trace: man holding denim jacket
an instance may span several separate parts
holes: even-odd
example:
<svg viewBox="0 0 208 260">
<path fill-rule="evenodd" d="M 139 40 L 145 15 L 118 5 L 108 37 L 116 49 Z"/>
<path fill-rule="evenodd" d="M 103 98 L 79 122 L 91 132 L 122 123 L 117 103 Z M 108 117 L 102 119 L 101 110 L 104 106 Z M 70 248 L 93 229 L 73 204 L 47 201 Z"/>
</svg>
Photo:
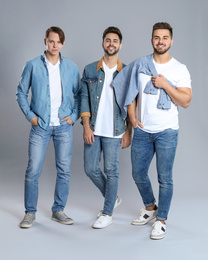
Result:
<svg viewBox="0 0 208 260">
<path fill-rule="evenodd" d="M 72 61 L 62 56 L 60 52 L 65 42 L 65 35 L 61 28 L 57 27 L 50 27 L 46 32 L 44 42 L 46 46 L 46 50 L 44 54 L 32 60 L 28 61 L 23 70 L 17 90 L 17 101 L 26 118 L 32 125 L 29 138 L 29 159 L 25 177 L 25 216 L 20 224 L 20 228 L 29 228 L 35 220 L 35 214 L 37 210 L 38 190 L 38 180 L 41 173 L 47 147 L 52 136 L 54 144 L 56 161 L 57 175 L 54 199 L 54 203 L 52 207 L 52 220 L 56 221 L 63 224 L 73 224 L 73 220 L 63 212 L 68 198 L 70 178 L 70 170 L 73 142 L 72 126 L 79 117 L 79 80 L 80 80 L 78 68 Z M 31 88 L 31 101 L 29 105 L 27 97 Z"/>
<path fill-rule="evenodd" d="M 132 221 L 132 225 L 143 225 L 156 218 L 153 228 L 150 235 L 150 239 L 162 239 L 166 233 L 166 221 L 170 207 L 173 191 L 173 186 L 172 171 L 177 145 L 179 124 L 178 119 L 178 106 L 188 107 L 192 96 L 190 75 L 185 65 L 179 62 L 169 55 L 169 50 L 173 42 L 172 35 L 172 27 L 167 23 L 157 23 L 153 26 L 152 37 L 152 45 L 154 50 L 153 54 L 139 58 L 124 68 L 112 84 L 114 86 L 117 99 L 122 108 L 124 117 L 127 112 L 132 124 L 134 128 L 134 135 L 131 148 L 132 172 L 133 177 L 141 195 L 145 208 L 141 210 L 139 217 Z M 156 160 L 159 188 L 159 198 L 157 207 L 150 180 L 148 174 L 148 170 L 154 154 L 156 154 Z M 126 92 L 121 94 L 123 84 L 126 88 Z"/>
<path fill-rule="evenodd" d="M 119 157 L 120 147 L 125 148 L 131 144 L 131 124 L 124 121 L 119 107 L 115 98 L 114 91 L 111 85 L 112 81 L 124 66 L 118 58 L 118 53 L 122 46 L 122 35 L 119 29 L 115 27 L 109 27 L 104 32 L 102 46 L 104 50 L 104 56 L 100 61 L 87 65 L 84 70 L 81 82 L 81 116 L 83 124 L 84 154 L 84 168 L 87 175 L 97 187 L 100 191 L 105 199 L 103 208 L 98 215 L 93 227 L 98 229 L 108 227 L 112 222 L 113 209 L 121 203 L 121 199 L 117 196 L 119 173 Z M 101 152 L 103 152 L 104 164 L 104 174 L 101 170 L 99 165 L 101 157 Z"/>
</svg>

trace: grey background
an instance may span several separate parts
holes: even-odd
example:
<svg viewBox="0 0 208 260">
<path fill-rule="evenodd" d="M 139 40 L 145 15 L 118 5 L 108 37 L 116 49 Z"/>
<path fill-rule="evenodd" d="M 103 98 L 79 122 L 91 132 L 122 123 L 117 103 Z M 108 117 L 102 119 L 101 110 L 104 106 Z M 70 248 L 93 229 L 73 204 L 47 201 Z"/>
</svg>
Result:
<svg viewBox="0 0 208 260">
<path fill-rule="evenodd" d="M 120 1 L 70 0 L 50 1 L 0 0 L 0 116 L 1 120 L 0 133 L 0 249 L 1 259 L 54 259 L 66 257 L 70 259 L 131 259 L 190 259 L 208 259 L 207 240 L 207 179 L 207 151 L 208 139 L 207 135 L 208 125 L 207 115 L 208 77 L 207 48 L 208 0 L 177 0 L 173 1 L 153 0 L 142 1 L 138 0 Z M 43 170 L 40 180 L 40 190 L 38 206 L 37 221 L 30 230 L 21 230 L 18 225 L 24 214 L 23 197 L 23 183 L 27 159 L 28 138 L 30 125 L 24 117 L 15 100 L 16 88 L 25 62 L 41 54 L 45 49 L 43 41 L 45 30 L 52 25 L 59 26 L 63 29 L 66 35 L 66 43 L 61 53 L 75 62 L 78 66 L 81 74 L 85 65 L 101 58 L 103 54 L 101 44 L 103 31 L 110 25 L 118 26 L 123 34 L 123 47 L 119 54 L 120 59 L 127 64 L 138 57 L 146 55 L 152 52 L 152 47 L 150 42 L 152 25 L 160 21 L 168 21 L 174 29 L 174 42 L 170 52 L 172 56 L 188 66 L 192 79 L 193 97 L 190 107 L 186 110 L 180 108 L 180 131 L 179 142 L 174 169 L 174 196 L 167 226 L 168 232 L 164 240 L 158 241 L 150 241 L 149 236 L 152 223 L 142 227 L 134 227 L 130 225 L 131 220 L 137 216 L 142 205 L 141 199 L 131 176 L 130 149 L 122 150 L 120 156 L 120 179 L 119 194 L 124 201 L 114 214 L 114 224 L 103 230 L 93 230 L 91 226 L 95 219 L 96 215 L 102 207 L 103 199 L 98 191 L 84 174 L 83 167 L 83 152 L 82 127 L 78 121 L 74 127 L 74 146 L 71 170 L 71 187 L 66 211 L 75 221 L 74 226 L 66 226 L 50 221 L 56 172 L 55 169 L 53 143 L 49 144 Z M 158 187 L 154 159 L 150 169 L 150 174 L 155 192 L 157 197 Z"/>
</svg>

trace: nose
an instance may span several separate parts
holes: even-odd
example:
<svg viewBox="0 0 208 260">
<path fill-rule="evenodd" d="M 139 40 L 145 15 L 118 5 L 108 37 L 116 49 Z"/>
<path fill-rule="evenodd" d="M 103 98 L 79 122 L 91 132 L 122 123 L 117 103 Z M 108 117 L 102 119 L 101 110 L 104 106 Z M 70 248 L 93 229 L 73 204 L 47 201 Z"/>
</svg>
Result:
<svg viewBox="0 0 208 260">
<path fill-rule="evenodd" d="M 160 44 L 164 43 L 163 42 L 162 38 L 160 38 L 159 41 Z"/>
</svg>

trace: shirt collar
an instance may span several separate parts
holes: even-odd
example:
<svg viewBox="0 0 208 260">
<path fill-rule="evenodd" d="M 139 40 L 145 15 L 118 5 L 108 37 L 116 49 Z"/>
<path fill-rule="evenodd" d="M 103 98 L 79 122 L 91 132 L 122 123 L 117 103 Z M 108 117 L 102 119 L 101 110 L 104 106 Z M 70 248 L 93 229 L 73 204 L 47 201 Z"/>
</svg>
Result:
<svg viewBox="0 0 208 260">
<path fill-rule="evenodd" d="M 117 71 L 120 72 L 122 70 L 123 66 L 122 61 L 121 63 L 120 59 L 118 59 L 117 64 Z M 99 61 L 97 65 L 97 71 L 102 68 L 103 68 L 103 56 Z"/>
<path fill-rule="evenodd" d="M 45 56 L 46 52 L 45 50 L 42 55 L 41 56 L 41 57 L 46 64 L 46 54 Z M 62 57 L 61 52 L 59 53 L 60 57 L 60 61 L 61 63 L 63 59 L 63 55 Z"/>
</svg>

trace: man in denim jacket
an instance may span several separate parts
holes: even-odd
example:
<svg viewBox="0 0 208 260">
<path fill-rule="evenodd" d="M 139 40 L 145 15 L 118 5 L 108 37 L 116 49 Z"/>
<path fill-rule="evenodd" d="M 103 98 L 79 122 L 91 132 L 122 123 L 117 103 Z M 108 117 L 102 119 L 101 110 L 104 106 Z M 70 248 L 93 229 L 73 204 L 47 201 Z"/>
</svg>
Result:
<svg viewBox="0 0 208 260">
<path fill-rule="evenodd" d="M 118 58 L 118 53 L 122 46 L 122 35 L 119 29 L 115 27 L 109 27 L 104 32 L 102 46 L 104 50 L 104 57 L 99 61 L 93 63 L 86 66 L 83 73 L 83 77 L 81 81 L 81 116 L 83 124 L 84 152 L 84 167 L 87 175 L 97 187 L 105 198 L 103 210 L 99 213 L 97 219 L 93 225 L 93 228 L 104 228 L 108 226 L 112 223 L 112 219 L 113 209 L 121 203 L 121 199 L 117 196 L 119 172 L 119 158 L 120 146 L 127 147 L 131 144 L 131 123 L 126 124 L 122 117 L 121 111 L 115 98 L 114 91 L 111 85 L 112 81 L 124 66 Z M 99 165 L 101 157 L 101 152 L 103 152 L 104 164 L 104 174 L 101 170 Z"/>
<path fill-rule="evenodd" d="M 65 224 L 73 224 L 73 220 L 66 215 L 63 211 L 67 201 L 69 190 L 71 157 L 72 155 L 73 139 L 72 126 L 79 117 L 79 80 L 80 80 L 78 68 L 72 61 L 62 56 L 60 52 L 65 42 L 65 35 L 61 28 L 57 27 L 50 27 L 46 32 L 44 41 L 46 46 L 46 50 L 44 54 L 29 61 L 27 63 L 23 70 L 17 90 L 17 100 L 21 109 L 25 116 L 32 126 L 29 138 L 29 159 L 25 177 L 25 216 L 20 224 L 20 228 L 29 228 L 35 220 L 35 214 L 37 210 L 38 190 L 38 180 L 41 173 L 43 163 L 47 147 L 52 136 L 54 142 L 56 161 L 57 175 L 54 199 L 54 203 L 52 207 L 52 220 Z M 29 105 L 27 97 L 31 88 L 31 101 Z"/>
<path fill-rule="evenodd" d="M 169 55 L 169 50 L 173 42 L 172 35 L 172 27 L 167 23 L 157 23 L 153 26 L 152 37 L 152 45 L 154 50 L 153 54 L 141 58 L 136 60 L 124 68 L 112 84 L 114 86 L 117 100 L 121 100 L 124 116 L 127 107 L 128 115 L 134 128 L 134 135 L 131 148 L 132 172 L 133 177 L 141 195 L 145 208 L 141 210 L 139 217 L 132 221 L 132 225 L 143 225 L 156 218 L 153 228 L 150 235 L 150 239 L 162 239 L 166 233 L 166 221 L 170 207 L 173 191 L 173 187 L 172 170 L 177 146 L 179 125 L 178 118 L 178 106 L 188 107 L 192 96 L 190 75 L 185 65 L 179 62 Z M 156 154 L 156 160 L 159 188 L 158 208 L 157 206 L 150 180 L 148 174 L 148 170 L 154 154 Z M 124 84 L 126 93 L 120 93 Z"/>
</svg>

